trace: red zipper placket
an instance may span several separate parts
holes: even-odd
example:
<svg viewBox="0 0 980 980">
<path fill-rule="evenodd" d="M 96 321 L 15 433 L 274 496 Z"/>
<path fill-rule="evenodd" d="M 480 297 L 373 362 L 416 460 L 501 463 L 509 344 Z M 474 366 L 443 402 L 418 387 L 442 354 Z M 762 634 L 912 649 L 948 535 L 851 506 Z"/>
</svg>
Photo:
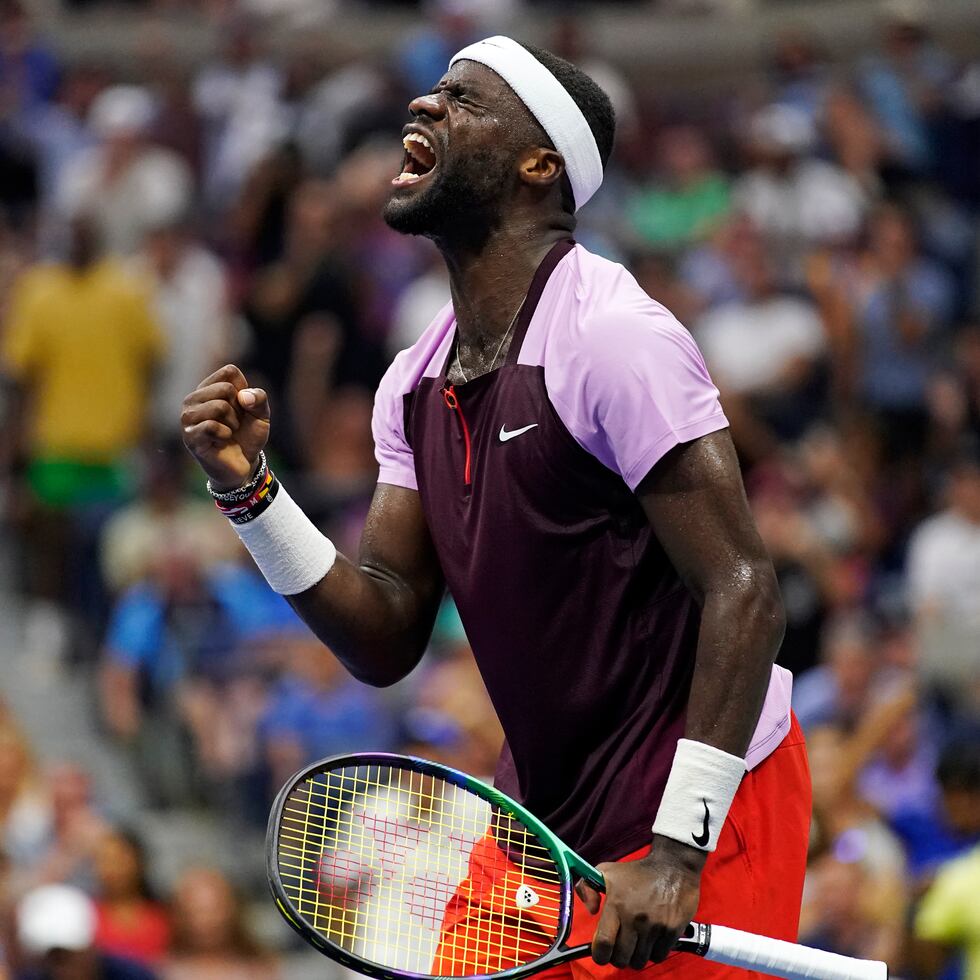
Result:
<svg viewBox="0 0 980 980">
<path fill-rule="evenodd" d="M 466 486 L 471 486 L 471 440 L 470 431 L 455 391 L 454 384 L 443 388 L 443 395 L 446 406 L 455 413 L 460 423 L 464 441 L 465 455 L 464 482 Z"/>
</svg>

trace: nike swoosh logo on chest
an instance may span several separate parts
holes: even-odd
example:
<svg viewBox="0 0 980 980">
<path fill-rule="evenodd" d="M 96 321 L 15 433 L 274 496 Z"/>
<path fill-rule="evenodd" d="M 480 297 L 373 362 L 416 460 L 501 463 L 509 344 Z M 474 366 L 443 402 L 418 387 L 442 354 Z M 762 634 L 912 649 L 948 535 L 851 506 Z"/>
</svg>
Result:
<svg viewBox="0 0 980 980">
<path fill-rule="evenodd" d="M 502 425 L 499 434 L 499 439 L 501 443 L 506 442 L 521 435 L 538 426 L 538 423 L 533 423 L 511 431 L 507 431 L 505 425 Z"/>
</svg>

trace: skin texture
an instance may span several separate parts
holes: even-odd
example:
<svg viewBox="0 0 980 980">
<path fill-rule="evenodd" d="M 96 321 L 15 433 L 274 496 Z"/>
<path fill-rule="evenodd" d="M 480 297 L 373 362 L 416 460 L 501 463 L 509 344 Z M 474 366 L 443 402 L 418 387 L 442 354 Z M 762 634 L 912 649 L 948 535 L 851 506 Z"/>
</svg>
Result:
<svg viewBox="0 0 980 980">
<path fill-rule="evenodd" d="M 458 329 L 460 360 L 469 379 L 487 371 L 499 346 L 505 357 L 508 328 L 528 289 L 535 270 L 552 245 L 573 231 L 575 217 L 561 208 L 564 165 L 511 90 L 489 68 L 461 61 L 427 94 L 409 104 L 413 122 L 405 130 L 423 132 L 436 152 L 436 168 L 419 183 L 394 189 L 384 214 L 393 228 L 433 238 L 447 262 Z M 637 489 L 640 501 L 663 547 L 703 609 L 686 736 L 742 757 L 758 719 L 784 624 L 774 573 L 750 515 L 731 438 L 722 431 L 677 448 L 660 462 Z M 376 492 L 356 562 L 341 557 L 322 583 L 289 600 L 318 636 L 329 645 L 355 677 L 374 685 L 392 684 L 411 670 L 425 650 L 444 583 L 417 492 L 381 484 Z M 692 847 L 654 835 L 650 856 L 629 864 L 601 864 L 608 888 L 592 949 L 596 963 L 635 967 L 663 959 L 696 911 L 705 854 Z M 225 366 L 186 399 L 182 419 L 186 444 L 219 490 L 245 484 L 269 435 L 269 400 L 233 366 Z M 600 895 L 583 885 L 578 891 L 593 912 L 600 907 Z M 476 185 L 472 202 L 461 191 L 467 174 Z M 476 159 L 479 175 L 467 167 Z"/>
<path fill-rule="evenodd" d="M 744 757 L 763 705 L 772 664 L 786 627 L 773 568 L 749 511 L 734 448 L 727 430 L 679 446 L 658 463 L 637 489 L 642 506 L 669 558 L 701 606 L 702 618 L 685 736 Z M 607 897 L 592 945 L 596 962 L 639 968 L 650 959 L 661 961 L 697 910 L 700 874 L 707 854 L 655 834 L 649 856 L 634 863 L 598 865 L 606 878 Z M 582 883 L 577 890 L 593 913 L 599 909 L 599 895 Z"/>
</svg>

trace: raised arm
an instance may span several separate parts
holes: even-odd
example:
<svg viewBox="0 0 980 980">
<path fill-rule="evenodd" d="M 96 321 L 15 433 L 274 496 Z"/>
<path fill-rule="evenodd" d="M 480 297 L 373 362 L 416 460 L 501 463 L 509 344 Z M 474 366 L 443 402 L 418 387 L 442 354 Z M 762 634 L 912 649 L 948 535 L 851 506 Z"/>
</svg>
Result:
<svg viewBox="0 0 980 980">
<path fill-rule="evenodd" d="M 386 686 L 402 678 L 416 665 L 427 645 L 444 587 L 442 576 L 417 491 L 380 483 L 375 493 L 356 562 L 338 554 L 325 576 L 301 591 L 285 596 L 313 631 L 332 650 L 356 678 L 376 686 Z M 263 390 L 250 387 L 241 370 L 229 364 L 208 377 L 185 399 L 181 419 L 185 444 L 219 493 L 246 485 L 255 471 L 270 430 L 269 400 Z"/>
</svg>

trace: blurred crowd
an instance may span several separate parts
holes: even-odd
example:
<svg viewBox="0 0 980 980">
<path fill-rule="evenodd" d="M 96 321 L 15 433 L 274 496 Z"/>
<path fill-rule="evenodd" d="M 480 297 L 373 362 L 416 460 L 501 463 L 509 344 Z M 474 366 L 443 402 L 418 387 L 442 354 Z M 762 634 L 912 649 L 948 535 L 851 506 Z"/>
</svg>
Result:
<svg viewBox="0 0 980 980">
<path fill-rule="evenodd" d="M 233 360 L 273 398 L 273 465 L 309 515 L 351 554 L 377 478 L 369 423 L 374 388 L 394 353 L 414 340 L 449 295 L 442 263 L 430 243 L 398 237 L 380 221 L 380 206 L 399 163 L 409 97 L 432 86 L 455 49 L 498 26 L 447 0 L 382 59 L 352 53 L 311 30 L 272 51 L 262 21 L 233 3 L 215 5 L 217 50 L 188 70 L 159 31 L 147 31 L 134 70 L 119 77 L 97 63 L 62 58 L 17 0 L 1 0 L 0 38 L 0 514 L 13 539 L 28 635 L 46 637 L 73 676 L 88 678 L 104 739 L 128 755 L 150 810 L 216 812 L 231 826 L 261 827 L 272 795 L 287 775 L 316 758 L 353 749 L 406 749 L 482 775 L 492 772 L 501 735 L 450 602 L 442 613 L 430 654 L 410 680 L 382 693 L 355 683 L 257 575 L 179 445 L 180 400 L 216 367 Z M 930 33 L 926 7 L 904 0 L 883 5 L 876 44 L 863 57 L 842 64 L 804 26 L 773 36 L 757 71 L 723 93 L 687 88 L 668 94 L 592 51 L 573 17 L 555 18 L 546 45 L 583 66 L 608 90 L 619 116 L 618 144 L 603 190 L 581 215 L 577 240 L 626 266 L 693 331 L 722 394 L 758 524 L 776 565 L 790 622 L 780 660 L 796 674 L 794 705 L 809 739 L 816 805 L 801 939 L 849 955 L 883 958 L 901 975 L 980 978 L 980 279 L 980 59 L 955 59 Z M 141 836 L 119 822 L 84 770 L 64 760 L 36 760 L 16 720 L 0 716 L 0 916 L 11 977 L 197 979 L 276 976 L 276 962 L 251 934 L 235 884 L 213 868 L 190 867 L 173 882 L 153 882 Z"/>
</svg>

